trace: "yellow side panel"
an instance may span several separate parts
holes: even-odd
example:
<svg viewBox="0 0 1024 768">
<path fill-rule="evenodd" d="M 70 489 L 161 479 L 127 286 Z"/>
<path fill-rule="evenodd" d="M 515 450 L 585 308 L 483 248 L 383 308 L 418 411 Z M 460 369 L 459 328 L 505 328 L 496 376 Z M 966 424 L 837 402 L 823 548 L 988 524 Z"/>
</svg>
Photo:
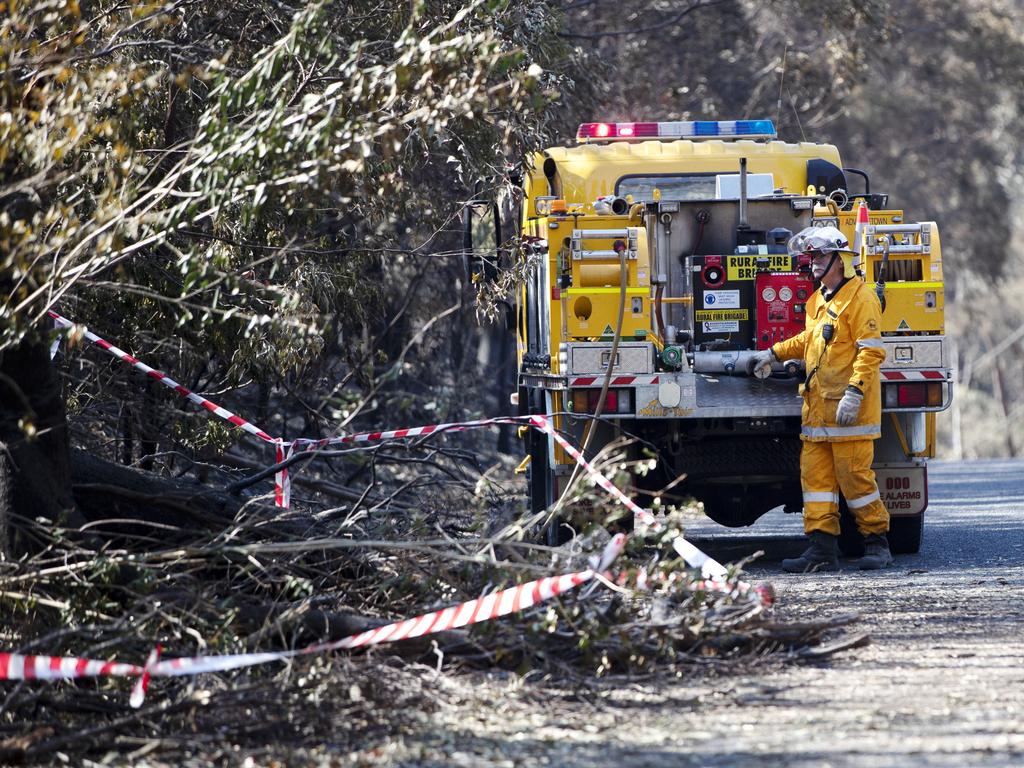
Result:
<svg viewBox="0 0 1024 768">
<path fill-rule="evenodd" d="M 582 288 L 578 289 L 568 289 L 562 292 L 565 301 L 568 336 L 574 339 L 581 339 L 613 336 L 616 327 L 621 299 L 621 288 Z M 650 323 L 650 288 L 627 288 L 623 316 L 622 337 L 647 337 Z"/>
<path fill-rule="evenodd" d="M 590 251 L 608 251 L 608 256 L 573 260 L 570 245 L 573 233 L 597 230 L 629 230 L 636 234 L 636 258 L 626 258 L 626 296 L 623 310 L 622 337 L 648 337 L 651 325 L 650 259 L 646 230 L 627 216 L 608 216 L 580 215 L 563 218 L 557 216 L 549 219 L 549 255 L 552 267 L 553 287 L 557 286 L 558 274 L 568 276 L 571 286 L 553 290 L 552 313 L 552 349 L 557 349 L 562 341 L 611 337 L 616 329 L 621 298 L 621 260 L 614 252 L 615 241 L 622 238 L 587 237 L 584 242 L 584 249 Z"/>
<path fill-rule="evenodd" d="M 881 332 L 924 332 L 940 334 L 944 333 L 944 287 L 942 282 L 890 282 L 885 285 L 886 308 L 882 316 Z M 875 284 L 869 284 L 873 289 Z"/>
<path fill-rule="evenodd" d="M 556 415 L 566 412 L 566 406 L 564 402 L 563 393 L 558 391 L 552 391 L 552 414 L 557 414 L 552 416 L 552 425 L 555 430 L 561 432 L 565 429 L 564 416 Z M 563 465 L 575 464 L 575 460 L 569 456 L 557 441 L 553 441 L 554 445 L 553 459 L 556 464 Z"/>
<path fill-rule="evenodd" d="M 930 252 L 925 254 L 890 254 L 888 276 L 885 287 L 886 309 L 882 317 L 882 332 L 944 333 L 944 288 L 940 237 L 938 228 L 934 222 L 926 222 L 930 227 Z M 874 254 L 867 257 L 864 269 L 870 286 L 874 287 L 873 281 L 882 260 L 882 255 Z M 875 222 L 876 214 L 881 220 L 893 212 L 870 212 L 871 223 L 891 223 L 883 220 Z"/>
</svg>

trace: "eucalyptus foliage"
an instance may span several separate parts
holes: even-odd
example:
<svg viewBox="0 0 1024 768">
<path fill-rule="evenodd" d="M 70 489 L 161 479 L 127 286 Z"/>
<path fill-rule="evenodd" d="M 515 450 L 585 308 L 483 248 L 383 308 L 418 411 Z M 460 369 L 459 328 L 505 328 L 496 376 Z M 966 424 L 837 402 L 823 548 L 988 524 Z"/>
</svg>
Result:
<svg viewBox="0 0 1024 768">
<path fill-rule="evenodd" d="M 573 52 L 557 39 L 547 5 L 536 2 L 301 3 L 177 2 L 165 5 L 91 3 L 87 14 L 72 1 L 49 0 L 11 5 L 0 29 L 4 67 L 0 135 L 0 283 L 11 298 L 0 311 L 0 350 L 46 328 L 45 312 L 53 307 L 129 336 L 140 328 L 161 337 L 181 336 L 190 347 L 231 361 L 232 380 L 300 371 L 325 348 L 325 333 L 358 328 L 378 295 L 381 274 L 458 214 L 458 203 L 480 182 L 494 183 L 508 164 L 539 143 L 547 125 L 543 113 Z"/>
</svg>

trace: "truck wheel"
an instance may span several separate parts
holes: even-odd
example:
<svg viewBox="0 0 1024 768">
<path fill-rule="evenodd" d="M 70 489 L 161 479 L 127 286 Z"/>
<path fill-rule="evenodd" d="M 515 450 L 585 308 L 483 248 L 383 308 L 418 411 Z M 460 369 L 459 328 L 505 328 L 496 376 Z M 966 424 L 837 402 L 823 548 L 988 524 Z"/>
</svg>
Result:
<svg viewBox="0 0 1024 768">
<path fill-rule="evenodd" d="M 530 507 L 530 512 L 540 512 L 550 507 L 556 500 L 556 486 L 555 478 L 549 466 L 549 449 L 547 436 L 532 427 L 528 439 L 530 462 L 528 469 L 528 484 Z M 544 542 L 550 546 L 560 546 L 573 538 L 574 530 L 556 518 L 543 528 L 542 534 Z"/>
<path fill-rule="evenodd" d="M 923 514 L 918 515 L 895 517 L 891 518 L 888 539 L 891 551 L 896 554 L 914 554 L 919 552 L 923 534 Z"/>
<path fill-rule="evenodd" d="M 887 537 L 891 552 L 895 554 L 914 554 L 919 552 L 923 533 L 923 514 L 922 515 L 894 517 L 890 519 L 890 529 Z M 859 557 L 863 555 L 863 539 L 856 527 L 855 520 L 847 508 L 845 500 L 840 498 L 840 519 L 841 531 L 838 545 L 843 555 L 849 557 Z"/>
<path fill-rule="evenodd" d="M 532 428 L 528 438 L 530 461 L 528 468 L 528 487 L 531 512 L 538 512 L 547 508 L 552 502 L 552 490 L 553 480 L 548 465 L 548 449 L 546 436 Z"/>
</svg>

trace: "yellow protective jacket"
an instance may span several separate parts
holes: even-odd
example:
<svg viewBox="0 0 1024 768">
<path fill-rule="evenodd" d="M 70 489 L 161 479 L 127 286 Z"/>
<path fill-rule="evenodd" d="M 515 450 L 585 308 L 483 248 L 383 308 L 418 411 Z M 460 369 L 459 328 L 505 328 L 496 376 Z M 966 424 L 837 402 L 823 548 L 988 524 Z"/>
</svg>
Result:
<svg viewBox="0 0 1024 768">
<path fill-rule="evenodd" d="M 879 369 L 886 355 L 880 334 L 881 309 L 877 298 L 860 277 L 849 279 L 828 301 L 821 290 L 815 292 L 806 303 L 806 327 L 800 334 L 773 346 L 772 351 L 779 360 L 803 358 L 806 366 L 806 379 L 800 390 L 803 397 L 801 439 L 811 441 L 847 441 L 879 438 L 880 434 L 881 412 L 881 390 Z M 863 400 L 855 423 L 850 426 L 837 426 L 835 417 L 837 406 L 849 385 L 863 392 Z M 834 328 L 831 340 L 826 343 L 823 328 L 830 323 Z"/>
</svg>

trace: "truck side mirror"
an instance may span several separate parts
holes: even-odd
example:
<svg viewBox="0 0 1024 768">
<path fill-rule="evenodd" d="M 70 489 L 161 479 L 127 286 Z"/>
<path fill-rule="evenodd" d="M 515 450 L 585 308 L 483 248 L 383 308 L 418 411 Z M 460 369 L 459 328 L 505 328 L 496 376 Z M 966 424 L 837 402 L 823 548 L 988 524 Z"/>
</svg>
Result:
<svg viewBox="0 0 1024 768">
<path fill-rule="evenodd" d="M 492 201 L 477 199 L 468 202 L 463 209 L 463 261 L 465 277 L 467 285 L 477 280 L 494 280 L 498 273 L 498 255 L 502 241 L 500 215 L 498 204 Z"/>
</svg>

